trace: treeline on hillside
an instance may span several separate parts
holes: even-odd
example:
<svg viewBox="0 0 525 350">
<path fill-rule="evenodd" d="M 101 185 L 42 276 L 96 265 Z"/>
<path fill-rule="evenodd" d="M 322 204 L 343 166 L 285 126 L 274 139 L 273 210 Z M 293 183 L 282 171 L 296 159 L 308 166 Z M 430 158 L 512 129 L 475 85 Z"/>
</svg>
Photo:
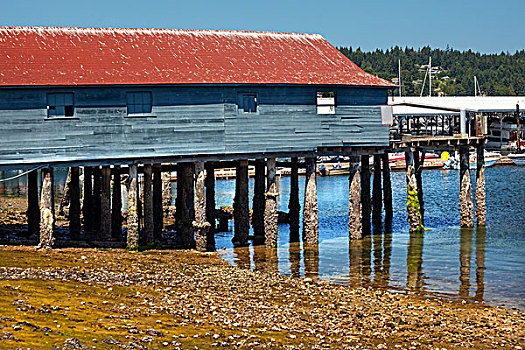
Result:
<svg viewBox="0 0 525 350">
<path fill-rule="evenodd" d="M 459 51 L 448 48 L 445 50 L 426 47 L 417 50 L 407 47 L 403 49 L 397 46 L 385 51 L 378 49 L 371 52 L 363 52 L 360 48 L 340 47 L 340 51 L 364 70 L 380 77 L 397 83 L 398 71 L 398 60 L 401 60 L 401 70 L 402 92 L 403 96 L 419 96 L 421 92 L 423 83 L 430 56 L 432 60 L 432 81 L 433 95 L 457 96 L 464 95 L 474 95 L 474 76 L 476 76 L 481 92 L 487 96 L 502 95 L 525 95 L 525 50 L 517 51 L 513 54 L 503 52 L 498 54 L 482 54 L 470 51 Z M 423 96 L 428 96 L 428 76 L 424 88 Z"/>
</svg>

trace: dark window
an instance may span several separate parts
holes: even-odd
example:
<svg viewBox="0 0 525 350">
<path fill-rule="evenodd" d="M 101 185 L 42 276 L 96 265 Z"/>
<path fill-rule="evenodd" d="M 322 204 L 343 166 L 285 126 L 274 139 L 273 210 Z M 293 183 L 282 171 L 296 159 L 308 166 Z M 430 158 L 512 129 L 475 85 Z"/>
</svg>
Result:
<svg viewBox="0 0 525 350">
<path fill-rule="evenodd" d="M 238 107 L 240 112 L 243 113 L 256 113 L 257 111 L 257 100 L 256 93 L 239 93 L 238 96 Z"/>
<path fill-rule="evenodd" d="M 49 118 L 58 117 L 74 117 L 74 98 L 73 93 L 48 93 L 47 96 L 47 109 Z"/>
<path fill-rule="evenodd" d="M 135 115 L 150 114 L 152 110 L 152 92 L 127 92 L 127 115 Z"/>
<path fill-rule="evenodd" d="M 335 92 L 333 91 L 324 91 L 322 92 L 317 92 L 317 113 L 320 114 L 335 114 Z"/>
</svg>

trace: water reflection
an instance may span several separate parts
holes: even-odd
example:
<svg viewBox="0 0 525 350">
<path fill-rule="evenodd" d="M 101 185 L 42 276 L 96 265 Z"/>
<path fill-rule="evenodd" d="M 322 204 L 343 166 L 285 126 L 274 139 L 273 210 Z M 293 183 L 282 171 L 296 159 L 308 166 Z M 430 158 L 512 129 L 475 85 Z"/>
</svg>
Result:
<svg viewBox="0 0 525 350">
<path fill-rule="evenodd" d="M 460 233 L 460 252 L 459 256 L 460 264 L 460 275 L 459 279 L 460 281 L 459 292 L 459 296 L 463 298 L 469 298 L 470 282 L 471 263 L 472 251 L 472 245 L 473 229 L 469 228 L 461 228 Z"/>
<path fill-rule="evenodd" d="M 310 278 L 315 281 L 317 281 L 319 277 L 319 247 L 317 244 L 313 245 L 308 245 L 304 244 L 304 256 L 305 276 Z"/>
<path fill-rule="evenodd" d="M 301 260 L 301 244 L 298 242 L 294 242 L 289 244 L 289 252 L 290 272 L 291 276 L 296 277 L 300 277 Z"/>
<path fill-rule="evenodd" d="M 408 244 L 407 249 L 407 281 L 406 285 L 409 290 L 420 291 L 423 284 L 422 282 L 423 276 L 422 268 L 423 264 L 423 250 L 424 232 L 410 232 Z"/>
<path fill-rule="evenodd" d="M 484 295 L 484 284 L 485 262 L 485 253 L 486 231 L 486 227 L 477 227 L 476 230 L 476 281 L 477 287 L 474 299 L 482 302 Z"/>
</svg>

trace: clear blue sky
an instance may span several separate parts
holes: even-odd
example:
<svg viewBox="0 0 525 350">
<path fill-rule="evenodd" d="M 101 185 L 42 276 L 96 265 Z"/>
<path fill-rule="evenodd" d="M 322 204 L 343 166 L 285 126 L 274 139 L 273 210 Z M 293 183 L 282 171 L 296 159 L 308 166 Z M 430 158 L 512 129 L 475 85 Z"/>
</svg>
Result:
<svg viewBox="0 0 525 350">
<path fill-rule="evenodd" d="M 123 1 L 101 0 L 2 0 L 2 8 L 0 12 L 0 25 L 9 25 L 108 27 L 147 27 L 189 29 L 224 29 L 320 33 L 334 45 L 360 47 L 364 50 L 385 49 L 394 45 L 420 47 L 426 45 L 443 48 L 447 46 L 461 50 L 471 49 L 485 53 L 507 51 L 512 52 L 525 48 L 525 0 L 442 0 L 438 1 L 410 0 L 345 0 L 304 0 L 300 1 L 284 0 L 266 0 L 260 1 L 238 0 L 226 1 L 184 0 L 131 0 Z"/>
</svg>

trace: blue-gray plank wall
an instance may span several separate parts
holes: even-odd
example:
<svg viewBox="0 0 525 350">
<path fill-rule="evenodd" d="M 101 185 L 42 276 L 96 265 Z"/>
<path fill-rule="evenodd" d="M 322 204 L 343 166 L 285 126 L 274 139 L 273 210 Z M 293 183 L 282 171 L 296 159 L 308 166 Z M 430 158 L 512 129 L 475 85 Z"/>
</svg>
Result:
<svg viewBox="0 0 525 350">
<path fill-rule="evenodd" d="M 227 159 L 228 155 L 297 152 L 315 152 L 318 147 L 339 146 L 388 146 L 389 128 L 381 124 L 380 105 L 387 104 L 387 90 L 382 88 L 334 87 L 330 86 L 102 86 L 98 87 L 46 88 L 0 88 L 0 166 L 16 166 L 48 163 L 101 161 L 125 162 L 134 159 L 217 155 Z M 73 93 L 73 117 L 48 118 L 49 93 Z M 128 115 L 129 92 L 151 92 L 151 114 Z M 317 95 L 318 91 L 334 91 L 336 98 L 336 114 L 317 114 Z M 242 97 L 245 95 L 256 100 L 256 111 L 242 111 Z"/>
</svg>

